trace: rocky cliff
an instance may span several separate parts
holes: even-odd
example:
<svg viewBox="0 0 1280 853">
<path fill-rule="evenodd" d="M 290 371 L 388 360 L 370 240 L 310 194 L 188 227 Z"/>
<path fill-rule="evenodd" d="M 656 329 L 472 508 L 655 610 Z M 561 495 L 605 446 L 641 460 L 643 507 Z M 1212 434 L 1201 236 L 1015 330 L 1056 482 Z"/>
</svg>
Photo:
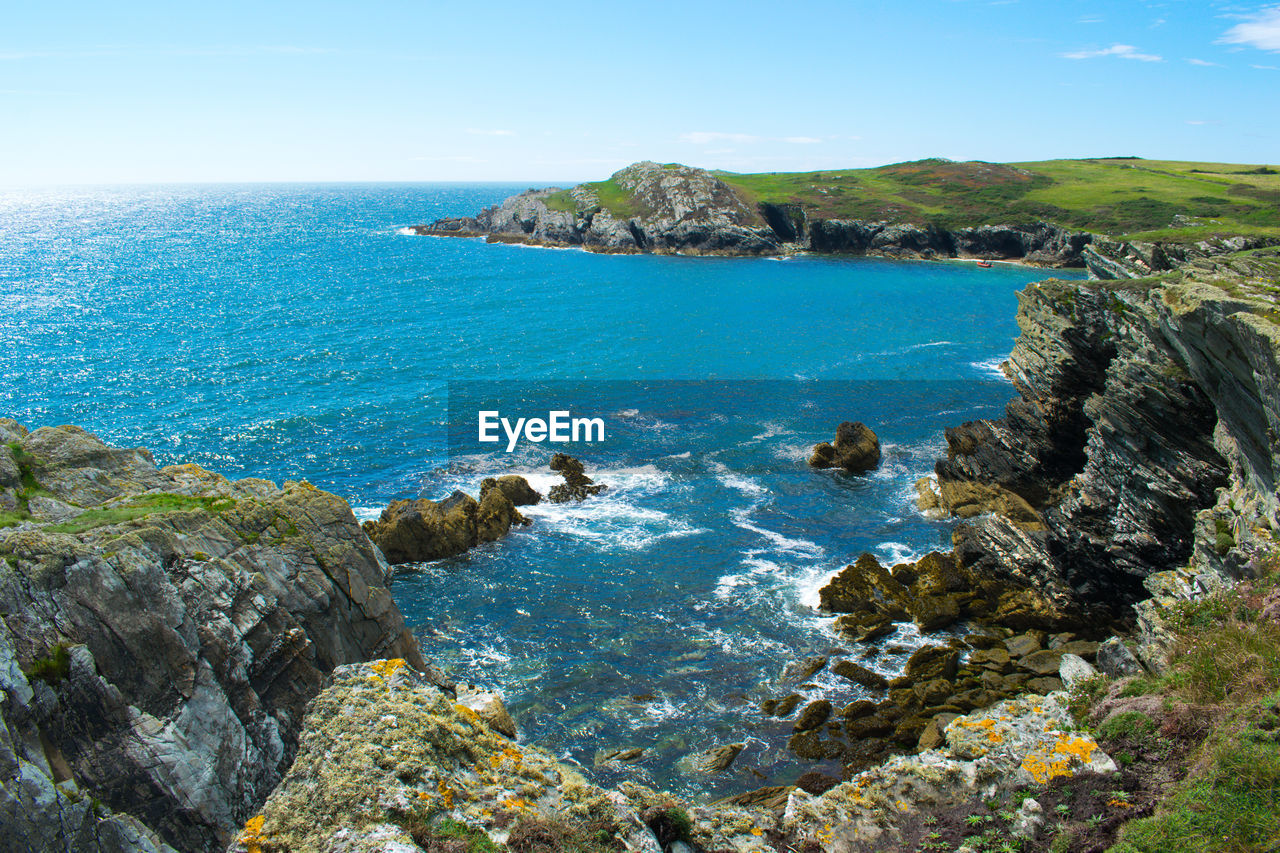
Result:
<svg viewBox="0 0 1280 853">
<path fill-rule="evenodd" d="M 1209 588 L 1241 575 L 1253 554 L 1269 545 L 1280 523 L 1277 500 L 1280 334 L 1276 301 L 1280 251 L 1270 249 L 1196 260 L 1164 277 L 1091 283 L 1041 282 L 1021 293 L 1018 318 L 1021 334 L 1004 369 L 1020 394 L 1000 420 L 971 422 L 947 431 L 948 457 L 937 464 L 938 499 L 945 510 L 972 518 L 955 531 L 956 554 L 965 566 L 1028 580 L 1048 595 L 1047 622 L 1099 624 L 1132 617 L 1129 606 L 1170 586 Z"/>
<path fill-rule="evenodd" d="M 388 592 L 388 566 L 342 500 L 302 482 L 231 481 L 191 464 L 158 469 L 147 451 L 111 448 L 75 426 L 30 431 L 10 420 L 0 420 L 0 550 L 0 818 L 5 849 L 101 851 L 222 850 L 282 778 L 297 750 L 305 707 L 335 667 L 374 657 L 397 657 L 426 670 L 417 646 Z"/>
<path fill-rule="evenodd" d="M 1082 266 L 1082 252 L 1093 237 L 1043 223 L 981 226 L 948 230 L 930 226 L 883 221 L 811 218 L 801 205 L 754 203 L 711 172 L 692 167 L 643 161 L 616 172 L 606 184 L 623 198 L 601 200 L 601 191 L 588 183 L 569 189 L 528 190 L 472 217 L 452 217 L 413 227 L 420 235 L 485 237 L 491 241 L 579 247 L 592 251 L 619 253 L 653 252 L 704 255 L 774 255 L 803 251 L 915 258 L 956 258 L 1014 259 L 1053 266 Z"/>
</svg>

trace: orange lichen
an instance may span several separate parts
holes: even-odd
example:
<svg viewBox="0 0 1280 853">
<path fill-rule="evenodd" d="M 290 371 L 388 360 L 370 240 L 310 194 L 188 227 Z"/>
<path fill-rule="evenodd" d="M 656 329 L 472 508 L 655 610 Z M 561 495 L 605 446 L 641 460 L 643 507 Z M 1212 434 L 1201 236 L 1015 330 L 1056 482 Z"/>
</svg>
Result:
<svg viewBox="0 0 1280 853">
<path fill-rule="evenodd" d="M 1133 804 L 1118 799 L 1110 799 L 1107 804 L 1109 806 L 1123 808 L 1132 808 Z"/>
<path fill-rule="evenodd" d="M 751 831 L 750 831 L 753 836 L 763 836 L 763 831 L 757 827 L 752 827 Z"/>
<path fill-rule="evenodd" d="M 455 704 L 454 709 L 463 719 L 470 723 L 473 727 L 480 728 L 482 724 L 480 717 L 475 711 L 465 706 L 459 704 Z"/>
<path fill-rule="evenodd" d="M 448 787 L 443 780 L 439 780 L 437 787 L 445 808 L 452 808 L 454 795 L 452 789 Z"/>
<path fill-rule="evenodd" d="M 990 742 L 994 744 L 999 744 L 1004 742 L 1004 733 L 997 731 L 992 731 L 988 733 L 987 737 Z"/>
<path fill-rule="evenodd" d="M 261 843 L 266 839 L 262 833 L 265 822 L 265 815 L 256 815 L 247 821 L 239 838 L 240 843 L 245 846 L 247 853 L 262 853 Z"/>
<path fill-rule="evenodd" d="M 369 666 L 376 674 L 382 678 L 389 678 L 402 668 L 406 666 L 406 660 L 397 658 L 370 663 Z"/>
</svg>

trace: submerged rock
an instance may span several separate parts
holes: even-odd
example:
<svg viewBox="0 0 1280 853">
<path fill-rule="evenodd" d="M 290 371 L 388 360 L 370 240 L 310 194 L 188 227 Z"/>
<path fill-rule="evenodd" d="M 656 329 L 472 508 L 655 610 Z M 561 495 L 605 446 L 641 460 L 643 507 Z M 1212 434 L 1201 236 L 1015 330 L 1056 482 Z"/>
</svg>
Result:
<svg viewBox="0 0 1280 853">
<path fill-rule="evenodd" d="M 575 458 L 562 453 L 556 453 L 549 464 L 552 471 L 561 474 L 565 482 L 552 487 L 547 498 L 554 503 L 566 503 L 570 501 L 582 501 L 588 497 L 600 494 L 609 487 L 604 484 L 595 484 L 591 478 L 586 476 L 583 464 Z"/>
<path fill-rule="evenodd" d="M 363 528 L 392 564 L 433 560 L 460 554 L 482 543 L 495 541 L 507 534 L 513 525 L 527 523 L 526 519 L 518 512 L 502 487 L 492 487 L 483 491 L 480 502 L 459 490 L 439 502 L 423 498 L 394 501 L 385 509 L 378 520 L 364 523 Z"/>
<path fill-rule="evenodd" d="M 680 761 L 680 765 L 687 769 L 703 773 L 717 773 L 728 769 L 745 747 L 746 743 L 733 743 L 725 745 L 714 747 L 684 758 Z"/>
<path fill-rule="evenodd" d="M 815 446 L 809 461 L 810 466 L 818 468 L 828 468 L 839 467 L 851 473 L 860 474 L 874 469 L 879 465 L 881 452 L 878 438 L 872 430 L 861 422 L 846 422 L 839 425 L 834 443 L 822 442 Z"/>
</svg>

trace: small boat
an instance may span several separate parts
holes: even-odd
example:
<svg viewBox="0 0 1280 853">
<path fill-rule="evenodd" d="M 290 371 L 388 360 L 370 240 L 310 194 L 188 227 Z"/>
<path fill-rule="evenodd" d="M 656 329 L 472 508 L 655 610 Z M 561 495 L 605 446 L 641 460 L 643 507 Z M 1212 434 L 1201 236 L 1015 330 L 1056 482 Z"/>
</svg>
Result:
<svg viewBox="0 0 1280 853">
<path fill-rule="evenodd" d="M 976 265 L 981 268 L 991 268 L 992 266 L 991 262 L 984 260 L 977 260 Z"/>
</svg>

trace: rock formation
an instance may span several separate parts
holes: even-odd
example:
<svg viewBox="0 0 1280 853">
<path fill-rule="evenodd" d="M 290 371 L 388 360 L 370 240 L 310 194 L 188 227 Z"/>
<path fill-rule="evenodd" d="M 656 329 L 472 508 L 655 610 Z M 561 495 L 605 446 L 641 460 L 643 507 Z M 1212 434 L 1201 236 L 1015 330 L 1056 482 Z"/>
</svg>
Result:
<svg viewBox="0 0 1280 853">
<path fill-rule="evenodd" d="M 839 425 L 834 443 L 822 442 L 815 446 L 808 464 L 817 468 L 828 468 L 839 467 L 851 473 L 860 474 L 875 469 L 879 464 L 881 453 L 879 440 L 875 433 L 861 422 L 846 422 Z"/>
<path fill-rule="evenodd" d="M 566 191 L 555 188 L 526 191 L 472 217 L 450 217 L 413 228 L 419 235 L 485 237 L 491 241 L 575 247 L 597 252 L 717 255 L 774 255 L 803 250 L 818 252 L 913 258 L 943 258 L 966 257 L 1018 260 L 1052 266 L 1083 266 L 1083 251 L 1093 236 L 1044 223 L 967 227 L 951 231 L 931 226 L 877 221 L 810 218 L 800 205 L 749 204 L 731 187 L 706 169 L 641 161 L 615 173 L 609 182 L 631 198 L 624 210 L 602 205 L 598 191 L 586 183 Z"/>
<path fill-rule="evenodd" d="M 190 464 L 157 468 L 147 450 L 112 448 L 75 426 L 27 430 L 10 420 L 0 420 L 0 497 L 8 508 L 0 529 L 0 823 L 9 849 L 123 851 L 224 849 L 283 776 L 297 750 L 304 709 L 334 667 L 377 656 L 396 656 L 427 669 L 386 587 L 390 570 L 343 501 L 304 482 L 231 481 Z"/>
<path fill-rule="evenodd" d="M 588 497 L 599 494 L 608 489 L 607 485 L 594 483 L 592 479 L 586 476 L 583 464 L 575 458 L 562 453 L 556 453 L 549 464 L 552 471 L 561 474 L 565 482 L 552 487 L 547 498 L 553 503 L 566 503 L 572 501 L 581 501 Z"/>
<path fill-rule="evenodd" d="M 1152 585 L 1213 584 L 1212 576 L 1238 576 L 1260 531 L 1277 527 L 1278 448 L 1271 436 L 1275 422 L 1280 349 L 1270 277 L 1280 263 L 1276 249 L 1193 263 L 1166 278 L 1104 284 L 1045 282 L 1030 287 L 1020 296 L 1020 336 L 1007 366 L 1019 395 L 1000 420 L 972 422 L 947 432 L 948 456 L 936 469 L 942 508 L 973 518 L 955 530 L 956 555 L 963 566 L 982 575 L 1026 582 L 1044 591 L 1058 617 L 1098 622 L 1125 618 L 1130 605 L 1156 591 Z M 1182 582 L 1162 572 L 1192 563 Z"/>
<path fill-rule="evenodd" d="M 458 490 L 442 501 L 423 499 L 392 501 L 377 520 L 364 522 L 363 529 L 392 564 L 435 560 L 460 554 L 483 543 L 495 541 L 505 536 L 513 525 L 528 524 L 527 520 L 516 510 L 510 495 L 514 494 L 526 503 L 535 503 L 542 497 L 521 477 L 504 477 L 499 480 L 487 479 L 482 485 L 480 501 Z"/>
</svg>

